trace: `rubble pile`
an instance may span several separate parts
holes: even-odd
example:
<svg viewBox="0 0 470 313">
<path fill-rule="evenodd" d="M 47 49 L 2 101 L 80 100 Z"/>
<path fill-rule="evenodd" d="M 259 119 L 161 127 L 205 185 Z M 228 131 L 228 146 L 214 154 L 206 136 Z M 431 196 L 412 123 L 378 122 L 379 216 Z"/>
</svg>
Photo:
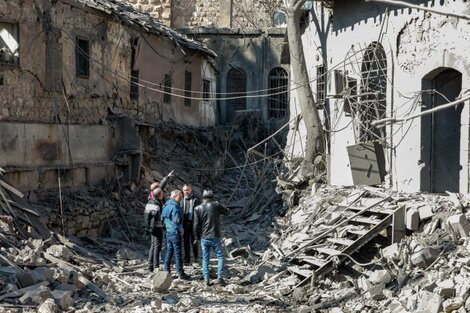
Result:
<svg viewBox="0 0 470 313">
<path fill-rule="evenodd" d="M 470 214 L 466 212 L 470 199 L 460 194 L 436 195 L 420 193 L 412 194 L 398 193 L 376 188 L 346 188 L 324 187 L 312 194 L 299 194 L 298 204 L 292 207 L 285 216 L 276 218 L 276 230 L 270 234 L 269 246 L 257 263 L 258 267 L 269 268 L 260 279 L 259 286 L 264 286 L 263 293 L 291 304 L 299 312 L 423 312 L 470 312 L 470 266 Z M 366 240 L 356 247 L 348 232 L 362 232 Z M 375 218 L 380 215 L 387 221 L 389 211 L 392 218 L 382 231 L 373 232 L 380 224 Z M 360 208 L 369 213 L 367 219 L 360 215 Z M 292 196 L 291 189 L 283 196 L 289 200 Z M 363 223 L 371 223 L 369 227 L 364 227 Z M 356 214 L 350 214 L 351 207 Z M 401 218 L 402 224 L 396 223 Z"/>
</svg>

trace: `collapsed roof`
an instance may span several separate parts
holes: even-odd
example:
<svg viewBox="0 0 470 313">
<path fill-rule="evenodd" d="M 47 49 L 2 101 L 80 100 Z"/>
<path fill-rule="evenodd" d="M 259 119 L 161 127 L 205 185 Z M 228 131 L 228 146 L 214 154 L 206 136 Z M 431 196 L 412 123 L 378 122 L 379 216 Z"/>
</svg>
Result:
<svg viewBox="0 0 470 313">
<path fill-rule="evenodd" d="M 177 45 L 191 50 L 195 50 L 201 52 L 206 56 L 215 57 L 217 56 L 215 52 L 202 43 L 191 39 L 165 25 L 151 16 L 147 13 L 139 11 L 129 4 L 117 2 L 113 0 L 74 0 L 78 3 L 82 4 L 110 15 L 122 23 L 129 26 L 143 28 L 146 32 L 165 37 L 172 41 Z"/>
</svg>

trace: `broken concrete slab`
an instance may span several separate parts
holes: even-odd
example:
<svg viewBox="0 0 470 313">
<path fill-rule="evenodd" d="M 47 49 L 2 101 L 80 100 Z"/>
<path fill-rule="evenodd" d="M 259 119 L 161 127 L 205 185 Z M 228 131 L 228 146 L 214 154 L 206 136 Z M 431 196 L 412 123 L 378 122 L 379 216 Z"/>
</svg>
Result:
<svg viewBox="0 0 470 313">
<path fill-rule="evenodd" d="M 375 271 L 370 274 L 368 279 L 370 283 L 375 284 L 385 284 L 385 285 L 390 282 L 392 277 L 391 277 L 390 273 L 386 270 L 378 270 L 376 271 Z"/>
<path fill-rule="evenodd" d="M 413 253 L 411 257 L 411 263 L 422 268 L 425 268 L 432 264 L 436 259 L 439 256 L 440 250 L 436 248 L 430 247 L 426 247 L 417 252 Z"/>
<path fill-rule="evenodd" d="M 425 311 L 431 313 L 437 313 L 441 312 L 442 308 L 442 298 L 440 295 L 426 291 L 421 291 L 419 294 L 419 298 L 418 311 Z"/>
</svg>

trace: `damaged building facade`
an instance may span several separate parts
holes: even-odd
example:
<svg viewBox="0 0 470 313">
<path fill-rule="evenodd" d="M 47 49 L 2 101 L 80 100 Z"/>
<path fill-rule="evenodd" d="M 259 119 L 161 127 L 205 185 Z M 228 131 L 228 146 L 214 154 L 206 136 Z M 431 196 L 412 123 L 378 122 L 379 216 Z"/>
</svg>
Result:
<svg viewBox="0 0 470 313">
<path fill-rule="evenodd" d="M 141 158 L 141 139 L 139 135 L 139 125 L 171 120 L 189 126 L 211 126 L 215 124 L 215 102 L 212 95 L 215 90 L 216 71 L 213 63 L 214 53 L 203 45 L 173 30 L 147 15 L 137 11 L 131 6 L 105 0 L 17 1 L 3 1 L 0 5 L 0 143 L 1 150 L 0 163 L 14 185 L 21 190 L 31 190 L 70 186 L 93 185 L 108 177 L 139 178 Z M 197 94 L 190 91 L 201 90 Z"/>
<path fill-rule="evenodd" d="M 184 33 L 190 37 L 203 42 L 217 53 L 217 67 L 220 72 L 217 78 L 218 106 L 218 121 L 223 124 L 233 122 L 237 115 L 253 114 L 263 122 L 275 125 L 285 122 L 288 116 L 289 80 L 289 67 L 288 60 L 281 60 L 281 53 L 284 45 L 285 29 L 285 16 L 283 12 L 283 1 L 233 0 L 156 0 L 152 1 L 142 0 L 118 0 L 122 2 L 131 3 L 137 8 L 162 19 L 168 25 Z"/>
<path fill-rule="evenodd" d="M 468 59 L 468 20 L 384 3 L 340 0 L 315 2 L 302 38 L 309 73 L 317 103 L 324 106 L 325 125 L 328 147 L 330 182 L 335 185 L 374 184 L 382 182 L 398 190 L 438 192 L 469 192 L 469 123 L 468 100 L 444 110 L 438 108 L 443 105 L 465 97 L 470 78 Z M 441 1 L 413 1 L 426 8 L 463 14 L 469 10 L 469 2 Z M 392 123 L 374 124 L 374 120 L 393 119 Z M 434 113 L 421 115 L 431 109 L 439 110 Z M 291 116 L 295 111 L 295 101 L 291 105 Z"/>
</svg>

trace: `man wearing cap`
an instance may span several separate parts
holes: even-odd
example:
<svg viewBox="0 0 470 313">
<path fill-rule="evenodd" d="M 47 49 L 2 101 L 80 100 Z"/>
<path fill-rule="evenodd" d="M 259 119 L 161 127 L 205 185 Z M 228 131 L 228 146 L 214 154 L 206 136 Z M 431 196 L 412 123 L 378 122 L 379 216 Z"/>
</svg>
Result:
<svg viewBox="0 0 470 313">
<path fill-rule="evenodd" d="M 190 278 L 184 271 L 183 266 L 181 245 L 183 229 L 182 223 L 183 221 L 183 211 L 179 204 L 181 202 L 183 195 L 180 190 L 172 190 L 170 199 L 165 204 L 162 214 L 162 218 L 166 231 L 167 245 L 166 243 L 167 250 L 165 260 L 165 271 L 170 272 L 171 268 L 171 260 L 174 254 L 176 267 L 179 278 L 185 280 L 189 280 Z"/>
<path fill-rule="evenodd" d="M 162 206 L 161 202 L 163 198 L 163 192 L 161 188 L 156 188 L 151 191 L 152 198 L 149 194 L 148 202 L 145 208 L 144 215 L 144 227 L 146 231 L 150 234 L 151 240 L 151 244 L 148 257 L 148 267 L 150 272 L 153 272 L 154 270 L 159 268 L 160 260 L 160 253 L 162 248 L 163 232 L 163 225 L 161 221 Z"/>
<path fill-rule="evenodd" d="M 219 202 L 213 200 L 213 194 L 212 190 L 204 190 L 201 204 L 195 208 L 194 215 L 194 232 L 197 240 L 201 242 L 203 257 L 202 264 L 203 274 L 206 286 L 210 285 L 209 263 L 211 247 L 213 248 L 218 259 L 218 269 L 217 276 L 219 285 L 225 285 L 225 282 L 223 278 L 224 274 L 225 259 L 222 247 L 222 234 L 220 224 L 220 216 L 229 214 L 230 211 L 222 206 Z"/>
</svg>

